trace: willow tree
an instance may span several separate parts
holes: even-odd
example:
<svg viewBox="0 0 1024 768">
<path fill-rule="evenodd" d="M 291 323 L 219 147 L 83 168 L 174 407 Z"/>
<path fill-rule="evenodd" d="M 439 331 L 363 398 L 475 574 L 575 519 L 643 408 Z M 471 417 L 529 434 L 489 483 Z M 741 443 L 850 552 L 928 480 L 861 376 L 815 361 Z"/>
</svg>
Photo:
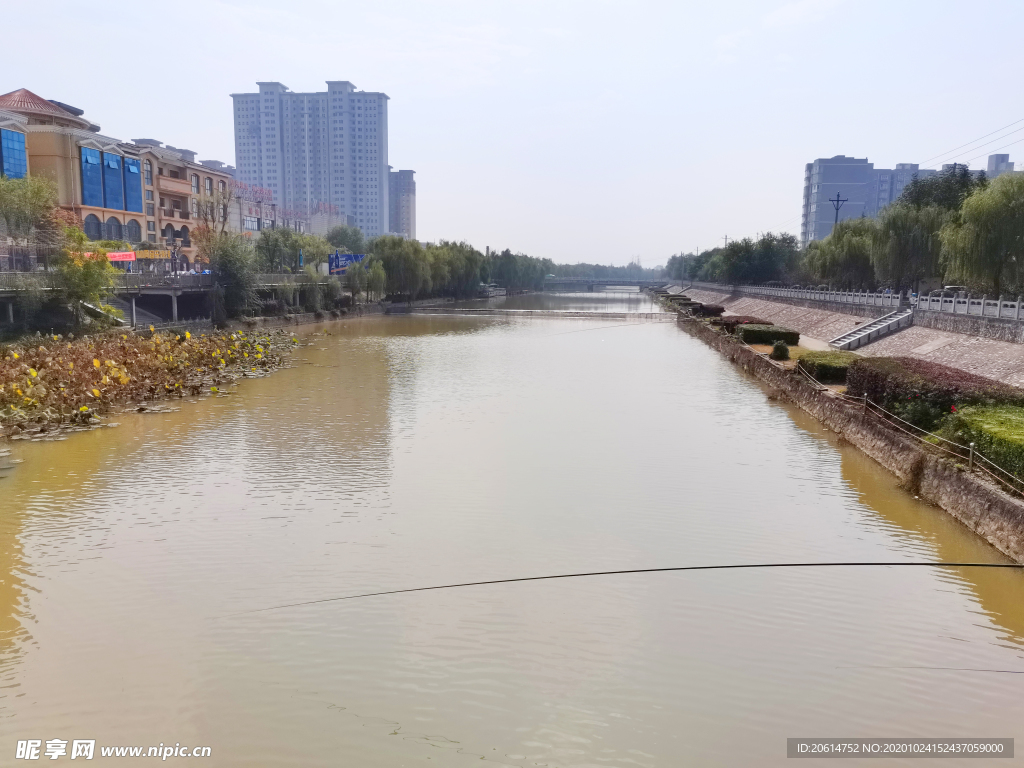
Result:
<svg viewBox="0 0 1024 768">
<path fill-rule="evenodd" d="M 871 257 L 876 228 L 875 221 L 867 218 L 846 219 L 838 223 L 829 236 L 820 241 L 812 241 L 806 248 L 804 266 L 817 279 L 828 283 L 833 286 L 846 289 L 871 287 L 875 280 L 875 272 Z"/>
<path fill-rule="evenodd" d="M 896 291 L 914 287 L 921 279 L 940 274 L 940 259 L 942 248 L 939 232 L 948 219 L 949 214 L 936 205 L 918 206 L 899 201 L 880 211 L 872 240 L 872 263 L 878 277 Z"/>
<path fill-rule="evenodd" d="M 977 190 L 965 199 L 958 217 L 948 223 L 942 230 L 943 257 L 950 274 L 967 283 L 990 287 L 997 297 L 1005 286 L 1019 286 L 1024 275 L 1024 177 L 1016 174 L 1002 174 L 986 187 Z"/>
</svg>

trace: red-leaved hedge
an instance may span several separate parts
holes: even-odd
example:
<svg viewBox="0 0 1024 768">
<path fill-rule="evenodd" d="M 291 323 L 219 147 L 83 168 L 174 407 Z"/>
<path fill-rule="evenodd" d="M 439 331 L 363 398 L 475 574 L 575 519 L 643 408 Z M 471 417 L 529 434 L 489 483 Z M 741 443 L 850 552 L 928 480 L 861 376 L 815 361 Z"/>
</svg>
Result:
<svg viewBox="0 0 1024 768">
<path fill-rule="evenodd" d="M 942 417 L 965 405 L 1024 405 L 1024 390 L 984 377 L 929 361 L 906 357 L 882 358 L 861 358 L 849 366 L 847 374 L 847 393 L 857 397 L 865 395 L 872 401 L 892 411 L 925 429 L 933 429 Z"/>
</svg>

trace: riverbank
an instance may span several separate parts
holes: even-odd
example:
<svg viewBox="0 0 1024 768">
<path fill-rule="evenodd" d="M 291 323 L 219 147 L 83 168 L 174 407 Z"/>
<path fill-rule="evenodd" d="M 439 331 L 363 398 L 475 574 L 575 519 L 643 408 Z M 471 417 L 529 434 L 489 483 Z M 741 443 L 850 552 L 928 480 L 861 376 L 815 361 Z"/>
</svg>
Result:
<svg viewBox="0 0 1024 768">
<path fill-rule="evenodd" d="M 282 366 L 295 341 L 287 331 L 227 331 L 205 334 L 152 331 L 142 333 L 111 331 L 80 338 L 69 335 L 35 336 L 0 347 L 0 435 L 10 437 L 100 426 L 103 415 L 121 406 L 145 408 L 148 402 L 188 396 L 215 395 L 238 379 L 265 376 Z"/>
<path fill-rule="evenodd" d="M 793 402 L 839 436 L 896 475 L 908 490 L 941 508 L 1015 561 L 1024 563 L 1024 502 L 959 464 L 936 455 L 918 441 L 904 435 L 869 414 L 826 391 L 821 391 L 807 378 L 783 369 L 729 335 L 718 331 L 697 320 L 680 320 L 680 328 L 715 349 L 774 390 L 777 395 Z"/>
</svg>

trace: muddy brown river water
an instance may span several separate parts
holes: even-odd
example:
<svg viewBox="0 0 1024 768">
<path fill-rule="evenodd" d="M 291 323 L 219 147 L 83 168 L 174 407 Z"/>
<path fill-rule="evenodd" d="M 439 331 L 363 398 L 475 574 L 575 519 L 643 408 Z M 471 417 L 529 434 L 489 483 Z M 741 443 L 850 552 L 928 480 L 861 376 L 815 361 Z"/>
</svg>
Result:
<svg viewBox="0 0 1024 768">
<path fill-rule="evenodd" d="M 1003 562 L 1002 556 L 950 518 L 899 489 L 893 477 L 799 411 L 775 402 L 753 381 L 671 323 L 416 315 L 370 318 L 301 329 L 293 368 L 237 386 L 229 396 L 184 403 L 175 413 L 117 415 L 118 426 L 51 443 L 16 442 L 0 486 L 0 761 L 12 765 L 18 739 L 95 739 L 98 745 L 209 744 L 213 756 L 192 763 L 220 766 L 623 766 L 782 766 L 791 736 L 1018 737 L 1024 712 L 1024 573 L 885 568 L 645 574 L 464 588 L 261 611 L 268 607 L 361 592 L 577 571 L 769 561 L 926 559 Z M 508 306 L 650 310 L 639 297 L 513 297 Z"/>
</svg>

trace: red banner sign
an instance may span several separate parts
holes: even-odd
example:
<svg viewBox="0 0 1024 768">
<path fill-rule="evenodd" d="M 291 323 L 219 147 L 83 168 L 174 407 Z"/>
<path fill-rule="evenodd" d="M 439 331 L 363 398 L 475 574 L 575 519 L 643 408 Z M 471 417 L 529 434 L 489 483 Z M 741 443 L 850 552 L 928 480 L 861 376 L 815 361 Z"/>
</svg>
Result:
<svg viewBox="0 0 1024 768">
<path fill-rule="evenodd" d="M 136 261 L 136 256 L 135 252 L 109 252 L 107 255 L 108 260 L 112 262 L 119 261 Z"/>
</svg>

